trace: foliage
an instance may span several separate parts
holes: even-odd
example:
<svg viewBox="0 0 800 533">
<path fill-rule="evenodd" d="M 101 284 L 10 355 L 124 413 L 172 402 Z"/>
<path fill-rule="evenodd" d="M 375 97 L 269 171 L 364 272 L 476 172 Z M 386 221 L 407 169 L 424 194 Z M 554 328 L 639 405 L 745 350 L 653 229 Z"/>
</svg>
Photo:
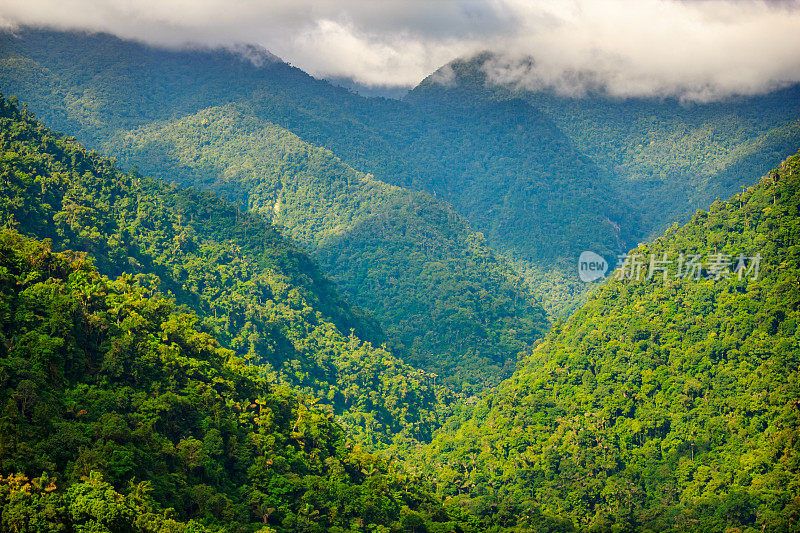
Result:
<svg viewBox="0 0 800 533">
<path fill-rule="evenodd" d="M 390 444 L 395 437 L 428 440 L 450 395 L 432 376 L 409 366 L 383 348 L 377 348 L 359 338 L 383 339 L 380 330 L 353 312 L 309 258 L 285 240 L 271 224 L 258 215 L 246 214 L 206 193 L 164 185 L 132 173 L 123 173 L 110 161 L 84 149 L 73 140 L 56 135 L 8 102 L 0 100 L 0 201 L 0 221 L 23 232 L 52 239 L 55 248 L 87 251 L 102 271 L 114 275 L 127 273 L 154 294 L 160 291 L 174 295 L 178 302 L 202 317 L 202 327 L 247 361 L 264 367 L 271 381 L 286 383 L 331 405 L 346 427 L 367 442 Z M 353 328 L 356 332 L 346 336 L 340 332 Z"/>
<path fill-rule="evenodd" d="M 610 279 L 567 322 L 559 323 L 523 363 L 514 377 L 466 411 L 462 422 L 450 421 L 420 460 L 435 467 L 440 493 L 454 498 L 490 524 L 518 524 L 532 527 L 541 516 L 569 518 L 578 529 L 593 531 L 796 531 L 800 509 L 800 334 L 797 326 L 800 314 L 800 153 L 743 193 L 698 212 L 686 226 L 672 228 L 661 239 L 630 252 L 646 258 L 721 254 L 734 258 L 728 270 L 717 276 L 709 262 L 699 279 L 676 276 L 677 265 L 665 279 L 660 271 L 650 278 L 645 267 L 641 279 Z M 762 256 L 759 273 L 734 273 L 739 255 Z"/>
<path fill-rule="evenodd" d="M 546 319 L 523 280 L 502 260 L 489 251 L 483 236 L 473 233 L 463 219 L 425 193 L 416 193 L 375 180 L 350 168 L 326 150 L 311 146 L 283 129 L 255 118 L 249 111 L 229 106 L 209 109 L 183 119 L 119 134 L 110 143 L 125 160 L 138 162 L 140 170 L 159 176 L 179 176 L 184 181 L 245 202 L 249 209 L 269 217 L 289 235 L 312 252 L 324 269 L 354 302 L 373 313 L 410 363 L 447 377 L 452 388 L 468 384 L 494 384 L 511 373 L 518 353 L 544 334 Z"/>
<path fill-rule="evenodd" d="M 198 316 L 178 311 L 168 299 L 150 295 L 127 275 L 112 281 L 98 274 L 85 253 L 52 253 L 50 241 L 31 240 L 9 230 L 0 230 L 0 471 L 11 474 L 0 475 L 0 527 L 7 531 L 298 531 L 359 530 L 381 524 L 399 529 L 402 509 L 415 508 L 424 523 L 448 521 L 447 513 L 405 473 L 347 441 L 330 408 L 318 408 L 315 398 L 296 394 L 284 385 L 271 386 L 263 370 L 222 347 L 212 336 L 198 329 Z"/>
</svg>

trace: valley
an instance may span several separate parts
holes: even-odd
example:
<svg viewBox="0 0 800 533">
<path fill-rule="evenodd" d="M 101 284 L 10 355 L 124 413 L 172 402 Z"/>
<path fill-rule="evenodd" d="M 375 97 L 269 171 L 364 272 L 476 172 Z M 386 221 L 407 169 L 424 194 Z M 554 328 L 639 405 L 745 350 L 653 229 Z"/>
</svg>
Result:
<svg viewBox="0 0 800 533">
<path fill-rule="evenodd" d="M 496 81 L 489 75 L 500 57 L 484 51 L 446 63 L 398 98 L 366 97 L 307 73 L 259 47 L 157 47 L 105 33 L 22 27 L 0 35 L 0 531 L 379 532 L 667 531 L 791 532 L 800 522 L 800 84 L 707 102 L 668 97 L 618 97 L 599 90 L 578 97 Z M 588 284 L 578 277 L 578 255 L 591 250 L 610 264 L 606 278 Z"/>
</svg>

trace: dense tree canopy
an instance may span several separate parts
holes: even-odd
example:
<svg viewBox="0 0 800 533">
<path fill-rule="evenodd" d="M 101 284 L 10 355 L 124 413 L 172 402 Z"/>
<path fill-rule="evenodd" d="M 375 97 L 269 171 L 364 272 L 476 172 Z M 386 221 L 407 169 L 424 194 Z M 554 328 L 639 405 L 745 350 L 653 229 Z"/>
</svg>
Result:
<svg viewBox="0 0 800 533">
<path fill-rule="evenodd" d="M 383 334 L 373 324 L 353 312 L 311 260 L 283 238 L 271 224 L 258 215 L 244 213 L 206 193 L 180 189 L 116 169 L 112 161 L 88 152 L 74 141 L 51 132 L 9 102 L 0 99 L 0 167 L 2 199 L 0 219 L 6 225 L 38 237 L 51 239 L 56 248 L 87 251 L 101 270 L 111 275 L 127 273 L 152 292 L 165 292 L 202 317 L 202 327 L 243 358 L 264 368 L 271 381 L 287 383 L 332 405 L 347 427 L 367 440 L 388 443 L 398 434 L 426 440 L 439 422 L 439 404 L 450 394 L 432 376 L 408 366 L 388 351 L 360 339 L 383 340 Z"/>
<path fill-rule="evenodd" d="M 609 280 L 566 322 L 556 325 L 544 341 L 531 352 L 515 375 L 438 433 L 423 456 L 425 464 L 434 465 L 440 493 L 452 497 L 491 524 L 523 524 L 542 530 L 542 516 L 569 519 L 576 528 L 594 531 L 731 531 L 795 531 L 800 517 L 800 289 L 800 153 L 747 190 L 724 202 L 715 202 L 708 212 L 699 211 L 685 227 L 673 227 L 661 238 L 630 253 L 644 259 L 640 275 Z M 678 269 L 680 257 L 700 256 L 703 270 Z M 666 257 L 670 265 L 649 261 L 650 254 L 659 261 Z M 661 269 L 648 272 L 651 267 L 669 266 L 666 275 Z"/>
<path fill-rule="evenodd" d="M 117 151 L 126 161 L 136 161 L 143 172 L 175 177 L 241 201 L 285 229 L 286 233 L 313 253 L 326 273 L 359 305 L 373 313 L 410 363 L 447 377 L 451 386 L 495 384 L 512 372 L 518 353 L 543 335 L 546 323 L 544 314 L 524 280 L 501 258 L 489 250 L 484 237 L 471 231 L 465 220 L 430 196 L 383 183 L 350 168 L 326 150 L 308 144 L 278 126 L 261 121 L 249 110 L 231 106 L 209 109 L 180 120 L 120 134 L 111 142 L 121 147 Z"/>
<path fill-rule="evenodd" d="M 113 281 L 99 275 L 85 253 L 53 253 L 49 241 L 35 241 L 6 229 L 0 231 L 0 524 L 3 531 L 325 531 L 361 530 L 375 524 L 400 526 L 413 511 L 423 525 L 434 517 L 442 527 L 449 527 L 447 514 L 433 497 L 414 485 L 413 477 L 347 441 L 330 408 L 316 406 L 316 398 L 296 394 L 284 385 L 272 385 L 265 370 L 221 347 L 212 336 L 198 329 L 199 317 L 177 310 L 170 300 L 150 295 L 127 274 Z"/>
</svg>

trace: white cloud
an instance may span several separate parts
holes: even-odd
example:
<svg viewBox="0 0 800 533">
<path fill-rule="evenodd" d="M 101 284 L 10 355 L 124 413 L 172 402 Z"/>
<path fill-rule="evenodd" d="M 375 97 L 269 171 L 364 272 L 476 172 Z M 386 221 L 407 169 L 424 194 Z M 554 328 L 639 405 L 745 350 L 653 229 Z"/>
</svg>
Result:
<svg viewBox="0 0 800 533">
<path fill-rule="evenodd" d="M 703 101 L 733 94 L 753 94 L 800 80 L 800 6 L 797 2 L 637 0 L 594 0 L 544 1 L 508 0 L 436 1 L 278 0 L 267 2 L 240 0 L 104 0 L 5 0 L 0 6 L 0 25 L 41 25 L 55 28 L 100 31 L 163 46 L 257 44 L 318 77 L 352 78 L 362 84 L 380 86 L 411 86 L 451 59 L 488 49 L 500 54 L 485 67 L 492 80 L 526 88 L 551 88 L 577 96 L 589 89 L 603 89 L 614 95 L 674 95 Z"/>
<path fill-rule="evenodd" d="M 692 100 L 712 100 L 732 94 L 754 94 L 800 80 L 800 9 L 796 3 L 767 4 L 762 2 L 670 2 L 655 0 L 640 0 L 634 3 L 621 0 L 606 0 L 587 2 L 543 2 L 532 8 L 524 2 L 515 3 L 520 19 L 525 21 L 524 27 L 515 38 L 505 41 L 501 55 L 485 65 L 486 72 L 494 81 L 530 89 L 551 88 L 566 94 L 581 95 L 587 90 L 601 89 L 618 96 L 679 96 Z"/>
<path fill-rule="evenodd" d="M 379 35 L 361 30 L 351 22 L 345 23 L 333 20 L 323 19 L 298 34 L 287 54 L 302 68 L 309 64 L 312 74 L 337 77 L 349 77 L 360 83 L 375 86 L 411 85 L 419 81 L 433 70 L 467 51 L 458 41 L 451 42 L 441 41 L 431 47 L 424 39 L 405 33 L 390 35 Z"/>
</svg>

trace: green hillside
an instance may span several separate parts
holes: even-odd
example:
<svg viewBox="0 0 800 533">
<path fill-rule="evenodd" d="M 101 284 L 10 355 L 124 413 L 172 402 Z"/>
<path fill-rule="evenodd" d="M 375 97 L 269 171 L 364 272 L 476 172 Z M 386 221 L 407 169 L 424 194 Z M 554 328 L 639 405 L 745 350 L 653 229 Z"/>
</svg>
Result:
<svg viewBox="0 0 800 533">
<path fill-rule="evenodd" d="M 519 353 L 545 333 L 546 317 L 525 283 L 507 263 L 488 250 L 484 237 L 472 232 L 464 219 L 428 195 L 385 184 L 352 169 L 326 150 L 307 144 L 286 130 L 255 118 L 250 110 L 229 106 L 205 110 L 182 119 L 118 134 L 109 143 L 125 162 L 136 163 L 147 174 L 177 177 L 185 182 L 242 202 L 250 210 L 270 218 L 319 261 L 323 269 L 357 305 L 370 310 L 411 363 L 446 377 L 452 386 L 495 384 L 512 372 Z"/>
<path fill-rule="evenodd" d="M 739 191 L 745 176 L 760 176 L 769 171 L 776 163 L 794 152 L 800 141 L 800 89 L 793 87 L 764 96 L 709 104 L 680 104 L 673 101 L 630 101 L 623 104 L 598 98 L 574 101 L 545 94 L 526 95 L 526 99 L 547 112 L 583 151 L 615 173 L 620 188 L 627 191 L 632 202 L 662 207 L 642 213 L 643 231 L 657 237 L 674 219 L 687 220 L 691 213 L 720 197 L 726 198 Z"/>
<path fill-rule="evenodd" d="M 155 293 L 173 294 L 179 304 L 201 316 L 204 330 L 215 335 L 226 348 L 263 369 L 266 380 L 288 384 L 331 405 L 346 427 L 367 442 L 389 443 L 396 438 L 428 438 L 440 419 L 439 400 L 450 394 L 432 376 L 406 365 L 390 352 L 362 339 L 382 342 L 383 335 L 377 327 L 354 313 L 310 259 L 282 237 L 270 223 L 257 215 L 244 213 L 209 194 L 164 185 L 131 173 L 123 173 L 110 161 L 84 149 L 73 140 L 51 132 L 9 102 L 0 99 L 0 154 L 0 199 L 0 222 L 32 236 L 51 239 L 55 248 L 87 251 L 102 273 L 134 276 L 138 284 Z"/>
<path fill-rule="evenodd" d="M 405 472 L 353 445 L 333 421 L 333 411 L 314 406 L 316 399 L 271 384 L 263 371 L 223 347 L 204 330 L 197 315 L 184 313 L 163 297 L 151 296 L 128 275 L 113 281 L 99 275 L 85 253 L 53 253 L 50 242 L 29 239 L 4 228 L 0 232 L 0 352 L 0 528 L 4 531 L 190 532 L 213 531 L 361 531 L 381 525 L 398 529 L 410 522 L 453 529 L 446 511 Z"/>
<path fill-rule="evenodd" d="M 558 324 L 511 379 L 480 400 L 461 422 L 452 421 L 439 432 L 422 461 L 434 466 L 440 493 L 482 517 L 483 523 L 547 530 L 557 516 L 583 531 L 796 531 L 800 512 L 800 335 L 800 297 L 800 153 L 728 202 L 715 202 L 708 212 L 698 211 L 687 225 L 673 228 L 655 242 L 630 252 L 646 262 L 640 279 L 611 279 L 568 321 Z M 704 269 L 695 271 L 685 264 L 678 276 L 678 257 L 699 255 Z M 658 269 L 649 277 L 650 255 L 672 261 L 666 276 Z M 759 268 L 748 258 L 737 271 L 740 255 L 751 258 L 761 254 Z"/>
</svg>

